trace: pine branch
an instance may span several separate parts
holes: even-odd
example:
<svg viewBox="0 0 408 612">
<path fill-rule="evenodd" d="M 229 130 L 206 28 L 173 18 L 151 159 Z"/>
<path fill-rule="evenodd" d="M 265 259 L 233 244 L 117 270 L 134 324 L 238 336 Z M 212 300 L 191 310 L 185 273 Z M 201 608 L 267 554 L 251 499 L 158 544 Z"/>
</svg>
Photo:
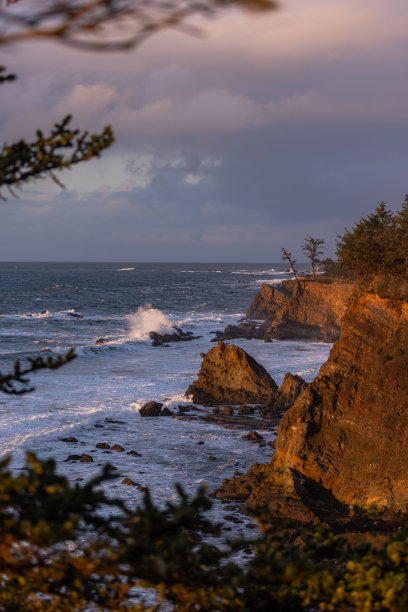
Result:
<svg viewBox="0 0 408 612">
<path fill-rule="evenodd" d="M 106 126 L 101 134 L 90 134 L 86 131 L 81 133 L 78 129 L 70 129 L 69 124 L 72 116 L 68 115 L 61 122 L 54 125 L 49 136 L 45 136 L 41 131 L 37 131 L 37 138 L 32 142 L 27 142 L 23 139 L 10 145 L 5 143 L 0 153 L 0 187 L 20 186 L 24 183 L 49 176 L 61 186 L 60 181 L 54 176 L 54 171 L 68 168 L 79 163 L 99 156 L 102 151 L 110 146 L 114 141 L 114 136 L 110 126 Z M 0 191 L 0 197 L 4 200 L 4 196 Z"/>
<path fill-rule="evenodd" d="M 22 370 L 20 361 L 16 359 L 14 366 L 14 372 L 7 374 L 0 373 L 0 392 L 13 395 L 22 395 L 33 391 L 35 387 L 30 385 L 30 381 L 27 375 L 43 369 L 50 369 L 54 370 L 59 368 L 72 360 L 76 357 L 74 350 L 70 349 L 64 356 L 59 355 L 54 358 L 50 356 L 46 360 L 41 357 L 29 358 L 30 366 Z"/>
</svg>

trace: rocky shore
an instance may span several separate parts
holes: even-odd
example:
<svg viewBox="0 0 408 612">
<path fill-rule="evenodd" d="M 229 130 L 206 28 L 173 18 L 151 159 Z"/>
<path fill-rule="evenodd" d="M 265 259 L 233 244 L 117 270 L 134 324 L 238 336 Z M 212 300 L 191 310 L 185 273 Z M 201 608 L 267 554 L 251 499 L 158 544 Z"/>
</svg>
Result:
<svg viewBox="0 0 408 612">
<path fill-rule="evenodd" d="M 285 280 L 278 286 L 263 284 L 246 313 L 247 320 L 235 326 L 229 326 L 222 332 L 215 332 L 216 336 L 215 340 L 228 340 L 238 338 L 253 338 L 271 341 L 275 339 L 284 340 L 304 340 L 330 342 L 336 341 L 340 335 L 341 320 L 346 308 L 347 300 L 352 287 L 351 283 L 344 280 L 321 279 L 317 281 L 307 278 L 302 278 L 295 280 Z"/>
<path fill-rule="evenodd" d="M 408 379 L 406 375 L 408 363 L 408 305 L 405 301 L 384 299 L 374 294 L 363 294 L 350 305 L 343 318 L 340 340 L 334 344 L 328 360 L 322 367 L 317 378 L 302 392 L 293 405 L 285 414 L 279 427 L 275 453 L 270 463 L 254 465 L 246 475 L 225 480 L 216 493 L 219 498 L 245 500 L 249 506 L 266 505 L 273 515 L 308 522 L 324 521 L 332 525 L 351 524 L 360 529 L 369 524 L 383 527 L 407 522 L 406 513 L 408 502 L 408 480 L 404 458 L 408 442 Z"/>
</svg>

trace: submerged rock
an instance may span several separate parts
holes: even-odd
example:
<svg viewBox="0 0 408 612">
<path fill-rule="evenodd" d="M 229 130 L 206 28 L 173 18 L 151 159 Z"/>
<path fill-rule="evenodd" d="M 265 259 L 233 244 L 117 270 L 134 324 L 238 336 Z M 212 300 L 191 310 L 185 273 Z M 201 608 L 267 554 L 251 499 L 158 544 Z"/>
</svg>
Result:
<svg viewBox="0 0 408 612">
<path fill-rule="evenodd" d="M 186 390 L 186 395 L 192 395 L 194 402 L 206 405 L 222 404 L 259 403 L 270 403 L 277 397 L 278 387 L 264 367 L 242 349 L 233 345 L 227 345 L 219 341 L 215 347 L 209 350 L 207 354 L 202 354 L 203 360 L 197 380 Z"/>
<path fill-rule="evenodd" d="M 158 402 L 152 401 L 150 401 L 143 405 L 143 406 L 140 411 L 140 416 L 143 417 L 156 417 L 160 416 L 161 411 L 163 404 Z"/>
<path fill-rule="evenodd" d="M 170 342 L 176 342 L 189 341 L 197 339 L 203 336 L 196 336 L 191 332 L 185 332 L 180 328 L 174 327 L 175 331 L 174 333 L 160 334 L 154 331 L 149 332 L 149 335 L 152 340 L 152 346 L 164 346 Z"/>
<path fill-rule="evenodd" d="M 259 444 L 261 446 L 265 446 L 266 444 L 265 440 L 262 435 L 261 435 L 257 432 L 253 430 L 254 431 L 250 431 L 247 435 L 242 436 L 242 440 L 247 440 L 253 443 Z"/>
<path fill-rule="evenodd" d="M 253 323 L 244 322 L 237 325 L 228 325 L 224 331 L 220 331 L 210 332 L 215 334 L 215 336 L 212 340 L 212 342 L 216 342 L 219 340 L 228 340 L 240 338 L 251 339 L 262 339 L 264 335 L 264 331 L 257 325 Z"/>
</svg>

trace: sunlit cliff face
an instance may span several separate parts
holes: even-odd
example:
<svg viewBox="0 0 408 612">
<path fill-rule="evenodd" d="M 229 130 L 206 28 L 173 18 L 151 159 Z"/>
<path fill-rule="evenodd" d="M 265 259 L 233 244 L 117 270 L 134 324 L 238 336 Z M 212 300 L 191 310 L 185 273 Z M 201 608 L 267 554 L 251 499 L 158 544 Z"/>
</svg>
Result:
<svg viewBox="0 0 408 612">
<path fill-rule="evenodd" d="M 357 0 L 341 2 L 333 0 L 286 0 L 279 12 L 257 17 L 231 13 L 209 22 L 200 22 L 205 37 L 197 38 L 177 32 L 160 33 L 131 54 L 89 54 L 46 43 L 5 48 L 3 63 L 20 76 L 17 82 L 3 85 L 0 121 L 4 139 L 30 138 L 38 127 L 44 128 L 72 112 L 75 124 L 96 131 L 108 123 L 114 125 L 117 143 L 103 158 L 61 176 L 67 188 L 65 192 L 43 182 L 25 189 L 17 206 L 13 200 L 2 205 L 0 231 L 0 259 L 12 259 L 279 260 L 281 245 L 296 253 L 306 234 L 318 235 L 333 243 L 336 234 L 383 199 L 392 207 L 399 207 L 406 190 L 406 126 L 408 89 L 406 78 L 408 9 L 403 1 Z"/>
</svg>

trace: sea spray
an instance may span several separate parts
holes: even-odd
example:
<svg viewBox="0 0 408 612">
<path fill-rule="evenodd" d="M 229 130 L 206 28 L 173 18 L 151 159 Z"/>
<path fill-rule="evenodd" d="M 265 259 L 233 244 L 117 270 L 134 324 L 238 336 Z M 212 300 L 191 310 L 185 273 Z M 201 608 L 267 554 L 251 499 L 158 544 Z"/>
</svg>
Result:
<svg viewBox="0 0 408 612">
<path fill-rule="evenodd" d="M 135 314 L 134 314 L 129 317 L 130 323 L 130 338 L 134 340 L 145 340 L 149 338 L 149 332 L 153 331 L 162 334 L 174 332 L 173 324 L 165 313 L 151 306 L 151 304 L 147 304 L 144 306 L 140 306 Z"/>
</svg>

